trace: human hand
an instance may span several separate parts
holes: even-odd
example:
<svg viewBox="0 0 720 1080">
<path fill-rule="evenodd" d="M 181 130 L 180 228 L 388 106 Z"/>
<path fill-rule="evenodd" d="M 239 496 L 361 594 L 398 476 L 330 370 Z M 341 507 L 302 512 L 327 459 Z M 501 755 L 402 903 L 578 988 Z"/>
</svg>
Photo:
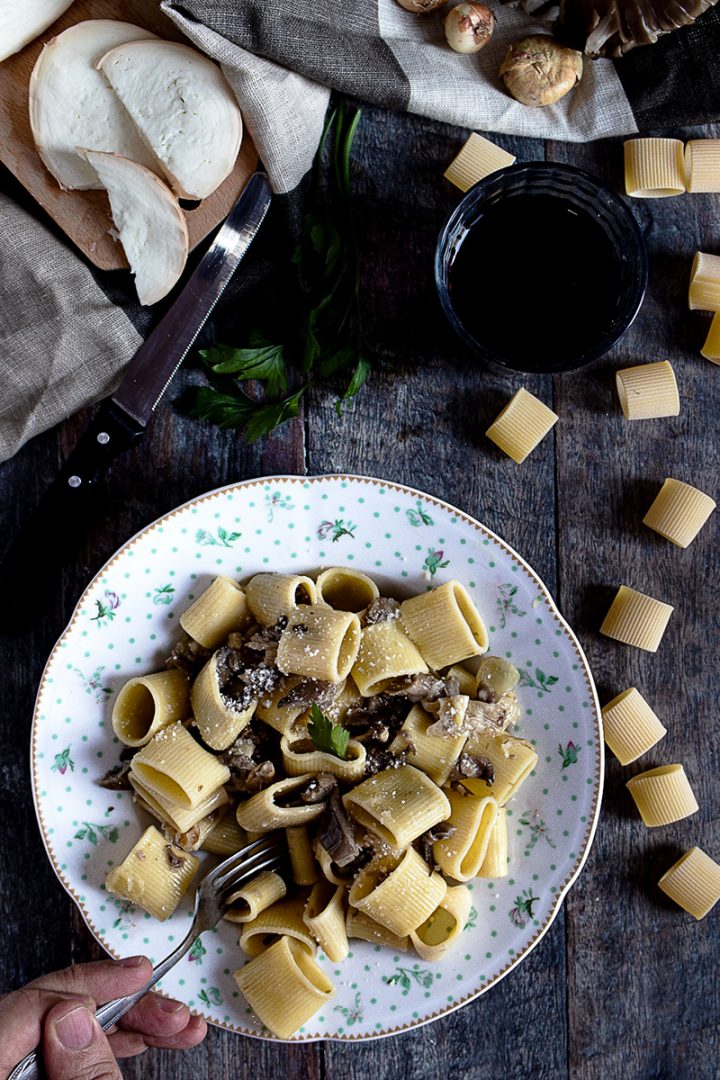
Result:
<svg viewBox="0 0 720 1080">
<path fill-rule="evenodd" d="M 141 999 L 106 1035 L 93 1016 L 97 1006 L 115 998 L 138 992 L 151 976 L 153 968 L 146 957 L 131 957 L 118 962 L 110 960 L 77 965 L 42 977 L 0 999 L 0 1080 L 6 1080 L 15 1066 L 36 1047 L 41 1047 L 47 1080 L 123 1080 L 115 1059 L 137 1055 L 148 1048 L 187 1049 L 201 1042 L 207 1031 L 205 1021 L 190 1014 L 187 1006 L 151 993 Z"/>
</svg>

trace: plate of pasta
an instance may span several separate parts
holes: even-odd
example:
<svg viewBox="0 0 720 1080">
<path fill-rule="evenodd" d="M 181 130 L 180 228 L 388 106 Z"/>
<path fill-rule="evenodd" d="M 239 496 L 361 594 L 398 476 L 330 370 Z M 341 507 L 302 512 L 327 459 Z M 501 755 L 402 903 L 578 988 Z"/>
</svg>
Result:
<svg viewBox="0 0 720 1080">
<path fill-rule="evenodd" d="M 142 530 L 114 555 L 88 586 L 44 670 L 33 721 L 32 768 L 37 817 L 52 866 L 99 942 L 115 957 L 143 951 L 157 964 L 186 936 L 196 884 L 205 870 L 258 835 L 281 830 L 289 852 L 282 870 L 261 875 L 230 897 L 226 919 L 199 939 L 159 986 L 216 1025 L 269 1040 L 369 1039 L 404 1031 L 442 1016 L 488 990 L 522 961 L 546 932 L 587 856 L 596 825 L 602 791 L 603 747 L 598 699 L 583 651 L 538 576 L 509 546 L 473 518 L 435 497 L 394 483 L 354 476 L 283 477 L 240 482 L 193 499 Z"/>
</svg>

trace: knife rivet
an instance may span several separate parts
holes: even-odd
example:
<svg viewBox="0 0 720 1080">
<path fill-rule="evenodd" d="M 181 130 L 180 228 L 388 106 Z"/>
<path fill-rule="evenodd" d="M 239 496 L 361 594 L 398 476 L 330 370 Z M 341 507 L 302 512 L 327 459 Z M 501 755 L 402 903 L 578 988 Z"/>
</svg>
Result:
<svg viewBox="0 0 720 1080">
<path fill-rule="evenodd" d="M 77 488 L 81 486 L 82 481 L 80 477 L 76 475 L 72 475 L 68 480 L 68 485 L 72 488 Z"/>
<path fill-rule="evenodd" d="M 103 431 L 103 432 L 98 433 L 97 438 L 97 442 L 102 445 L 108 444 L 110 440 L 110 437 L 108 433 Z"/>
</svg>

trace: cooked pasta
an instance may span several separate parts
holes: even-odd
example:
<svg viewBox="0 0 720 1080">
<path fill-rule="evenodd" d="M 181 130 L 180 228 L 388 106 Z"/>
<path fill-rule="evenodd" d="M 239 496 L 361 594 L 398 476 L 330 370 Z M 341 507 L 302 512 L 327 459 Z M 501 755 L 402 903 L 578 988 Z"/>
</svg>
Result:
<svg viewBox="0 0 720 1080">
<path fill-rule="evenodd" d="M 250 614 L 244 590 L 237 582 L 230 578 L 221 575 L 216 578 L 179 617 L 180 624 L 187 634 L 205 648 L 214 649 L 224 641 L 231 632 L 242 630 L 248 623 Z"/>
<path fill-rule="evenodd" d="M 364 611 L 379 595 L 378 585 L 367 575 L 354 569 L 343 567 L 333 567 L 323 571 L 317 578 L 316 585 L 318 603 L 324 603 L 336 610 L 347 611 L 358 614 Z"/>
<path fill-rule="evenodd" d="M 203 740 L 211 749 L 219 751 L 227 749 L 234 741 L 251 719 L 256 707 L 257 699 L 253 697 L 244 708 L 242 703 L 231 702 L 223 696 L 218 673 L 222 653 L 216 652 L 205 665 L 195 680 L 190 693 L 190 698 L 194 719 Z"/>
<path fill-rule="evenodd" d="M 508 876 L 508 846 L 506 816 L 506 809 L 498 806 L 498 811 L 491 830 L 485 856 L 476 876 L 483 878 L 496 879 Z"/>
<path fill-rule="evenodd" d="M 441 821 L 447 818 L 450 812 L 450 805 L 446 794 L 434 784 L 430 778 L 414 766 L 407 765 L 399 769 L 391 768 L 370 777 L 350 791 L 344 798 L 345 806 L 357 821 L 375 833 L 393 848 L 400 849 L 407 847 L 412 841 Z"/>
<path fill-rule="evenodd" d="M 391 746 L 391 751 L 401 752 L 404 748 L 408 749 L 407 761 L 430 777 L 440 788 L 447 782 L 452 768 L 461 753 L 467 739 L 466 733 L 442 738 L 427 734 L 427 730 L 435 721 L 435 717 L 429 714 L 419 705 L 414 705 Z"/>
<path fill-rule="evenodd" d="M 715 313 L 711 322 L 705 342 L 701 350 L 701 355 L 716 365 L 720 365 L 720 313 Z"/>
<path fill-rule="evenodd" d="M 498 802 L 491 796 L 478 796 L 450 791 L 448 795 L 451 806 L 449 823 L 453 830 L 449 837 L 437 840 L 433 847 L 433 856 L 440 869 L 449 877 L 460 882 L 465 882 L 477 876 L 485 857 L 498 810 Z"/>
<path fill-rule="evenodd" d="M 299 793 L 312 778 L 312 773 L 278 781 L 247 800 L 239 804 L 236 813 L 238 824 L 249 832 L 258 833 L 270 832 L 275 829 L 306 824 L 320 816 L 324 808 L 322 803 L 313 804 L 281 805 L 277 800 L 286 799 L 295 792 Z"/>
<path fill-rule="evenodd" d="M 284 936 L 236 972 L 234 976 L 237 986 L 261 1021 L 279 1038 L 288 1038 L 334 995 L 333 985 L 320 967 L 304 949 L 300 943 Z"/>
<path fill-rule="evenodd" d="M 295 884 L 302 886 L 312 885 L 317 882 L 320 876 L 318 865 L 315 858 L 307 826 L 301 825 L 286 828 L 286 836 L 291 865 L 292 878 Z"/>
<path fill-rule="evenodd" d="M 427 673 L 428 667 L 419 650 L 397 620 L 387 620 L 363 627 L 357 658 L 352 670 L 352 677 L 362 695 L 368 696 L 380 693 L 394 680 L 419 672 Z"/>
<path fill-rule="evenodd" d="M 131 771 L 128 777 L 129 782 L 135 793 L 136 801 L 162 822 L 182 833 L 192 828 L 218 809 L 227 805 L 230 800 L 224 787 L 220 787 L 192 808 L 186 808 L 157 792 L 152 792 L 145 787 L 135 774 Z"/>
<path fill-rule="evenodd" d="M 626 586 L 621 585 L 600 628 L 600 633 L 619 641 L 652 652 L 656 652 L 673 611 L 673 607 Z"/>
<path fill-rule="evenodd" d="M 317 945 L 304 922 L 305 896 L 299 895 L 280 899 L 262 910 L 250 921 L 243 924 L 239 947 L 249 956 L 255 956 L 267 948 L 276 938 L 284 935 L 293 938 L 299 942 L 311 956 L 317 953 Z"/>
<path fill-rule="evenodd" d="M 692 263 L 689 290 L 689 306 L 691 310 L 701 310 L 715 312 L 720 311 L 720 256 L 710 254 L 698 251 L 695 255 Z"/>
<path fill-rule="evenodd" d="M 637 198 L 660 198 L 679 195 L 686 192 L 684 146 L 681 140 L 665 138 L 639 138 L 626 141 L 624 145 L 625 165 L 625 187 L 628 195 Z"/>
<path fill-rule="evenodd" d="M 440 874 L 433 872 L 429 874 L 427 864 L 413 847 L 408 847 L 398 859 L 387 855 L 363 869 L 355 879 L 348 893 L 349 904 L 370 916 L 373 920 L 400 937 L 407 935 L 423 923 L 441 902 L 447 891 L 447 884 Z"/>
<path fill-rule="evenodd" d="M 550 431 L 559 418 L 551 409 L 524 388 L 520 388 L 515 394 L 486 431 L 486 436 L 513 460 L 517 463 L 522 463 L 525 459 Z"/>
<path fill-rule="evenodd" d="M 240 850 L 249 842 L 247 834 L 237 823 L 234 810 L 232 808 L 219 819 L 212 830 L 205 838 L 201 846 L 202 850 L 226 857 Z"/>
<path fill-rule="evenodd" d="M 175 669 L 130 679 L 121 689 L 113 707 L 111 720 L 113 729 L 118 739 L 126 745 L 134 747 L 143 746 L 162 728 L 191 716 L 188 679 L 184 672 Z"/>
<path fill-rule="evenodd" d="M 490 174 L 515 163 L 516 157 L 487 139 L 473 132 L 466 141 L 443 175 L 449 181 L 464 193 L 476 183 Z"/>
<path fill-rule="evenodd" d="M 163 836 L 154 826 L 149 826 L 121 864 L 112 869 L 106 879 L 106 889 L 111 893 L 131 903 L 138 904 L 160 921 L 166 920 L 175 910 L 187 889 L 200 864 L 198 858 L 168 843 Z"/>
<path fill-rule="evenodd" d="M 672 764 L 645 771 L 630 779 L 626 785 L 635 802 L 645 825 L 649 827 L 657 827 L 683 819 L 697 812 L 699 807 L 681 764 Z"/>
<path fill-rule="evenodd" d="M 425 661 L 434 669 L 440 669 L 481 654 L 487 650 L 489 642 L 486 628 L 467 590 L 458 581 L 450 581 L 428 592 L 404 601 L 400 610 L 403 623 L 407 632 L 417 646 Z"/>
<path fill-rule="evenodd" d="M 176 803 L 185 809 L 194 809 L 231 778 L 229 769 L 220 763 L 215 756 L 202 748 L 185 729 L 180 722 L 163 729 L 134 756 L 131 770 L 150 793 Z"/>
<path fill-rule="evenodd" d="M 285 771 L 288 776 L 323 773 L 331 774 L 347 782 L 356 782 L 364 778 L 366 763 L 366 751 L 361 743 L 351 738 L 348 742 L 345 759 L 340 759 L 335 754 L 315 749 L 310 739 L 292 739 L 286 734 L 281 737 L 280 746 Z M 310 748 L 306 745 L 310 741 Z"/>
<path fill-rule="evenodd" d="M 469 737 L 465 749 L 471 754 L 487 758 L 492 764 L 494 775 L 492 783 L 484 779 L 470 778 L 463 781 L 463 785 L 473 794 L 484 796 L 493 796 L 499 806 L 504 806 L 511 797 L 516 793 L 538 763 L 538 755 L 528 741 L 503 733 L 494 734 L 482 731 Z"/>
<path fill-rule="evenodd" d="M 673 478 L 666 478 L 660 491 L 643 519 L 643 523 L 679 547 L 686 548 L 696 537 L 716 507 L 715 501 L 699 489 Z"/>
<path fill-rule="evenodd" d="M 465 885 L 460 885 L 448 888 L 447 893 L 436 910 L 410 936 L 414 949 L 423 960 L 433 962 L 440 960 L 449 952 L 464 928 L 470 912 L 472 900 L 471 893 Z"/>
<path fill-rule="evenodd" d="M 337 611 L 325 605 L 314 604 L 295 609 L 289 617 L 287 625 L 282 632 L 277 652 L 277 666 L 281 672 L 336 683 L 341 681 L 349 674 L 358 654 L 361 636 L 359 617 L 354 613 Z"/>
<path fill-rule="evenodd" d="M 226 900 L 227 908 L 223 917 L 229 921 L 239 923 L 247 923 L 253 920 L 264 910 L 279 900 L 285 897 L 287 893 L 287 887 L 282 877 L 273 871 L 263 871 L 241 888 L 230 893 Z"/>
<path fill-rule="evenodd" d="M 685 146 L 685 177 L 687 191 L 691 193 L 704 192 L 720 192 L 720 139 L 698 139 L 688 141 Z"/>
<path fill-rule="evenodd" d="M 693 847 L 665 872 L 658 882 L 659 888 L 676 903 L 698 920 L 703 919 L 720 899 L 720 865 L 698 847 Z"/>
<path fill-rule="evenodd" d="M 267 573 L 255 575 L 247 585 L 246 592 L 248 605 L 255 619 L 262 625 L 274 625 L 282 617 L 287 617 L 300 606 L 314 605 L 317 600 L 317 589 L 314 581 L 307 576 Z"/>
<path fill-rule="evenodd" d="M 329 959 L 336 963 L 346 959 L 349 950 L 345 914 L 345 905 L 344 901 L 346 890 L 342 885 L 334 886 L 326 881 L 316 883 L 312 890 L 306 904 L 303 917 L 306 925 L 317 942 Z"/>
<path fill-rule="evenodd" d="M 632 763 L 658 743 L 666 735 L 666 729 L 649 705 L 635 688 L 630 688 L 619 694 L 602 708 L 602 715 L 605 741 L 623 766 Z"/>
<path fill-rule="evenodd" d="M 680 403 L 676 380 L 672 367 L 668 360 L 635 366 L 621 370 L 616 373 L 616 387 L 624 417 L 630 420 L 659 418 L 678 415 L 680 410 Z"/>
</svg>

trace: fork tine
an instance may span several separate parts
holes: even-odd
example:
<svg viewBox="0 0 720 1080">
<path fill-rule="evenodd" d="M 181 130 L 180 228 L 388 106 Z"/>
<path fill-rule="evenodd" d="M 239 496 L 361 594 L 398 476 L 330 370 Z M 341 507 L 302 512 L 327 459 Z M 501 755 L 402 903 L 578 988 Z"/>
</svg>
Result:
<svg viewBox="0 0 720 1080">
<path fill-rule="evenodd" d="M 225 882 L 218 890 L 217 896 L 225 903 L 224 897 L 264 871 L 274 870 L 282 864 L 282 857 L 276 854 L 269 857 L 251 870 L 247 871 L 241 871 Z"/>
<path fill-rule="evenodd" d="M 261 867 L 268 858 L 279 860 L 283 852 L 279 844 L 274 844 L 254 853 L 249 859 L 245 859 L 231 867 L 227 868 L 213 879 L 213 887 L 216 891 L 224 889 L 229 881 L 239 874 L 245 875 L 258 873 Z"/>
<path fill-rule="evenodd" d="M 231 871 L 240 864 L 254 857 L 258 852 L 262 853 L 269 842 L 277 843 L 277 835 L 270 833 L 253 841 L 226 859 L 208 873 L 203 880 L 209 884 L 213 884 L 219 876 Z"/>
</svg>

